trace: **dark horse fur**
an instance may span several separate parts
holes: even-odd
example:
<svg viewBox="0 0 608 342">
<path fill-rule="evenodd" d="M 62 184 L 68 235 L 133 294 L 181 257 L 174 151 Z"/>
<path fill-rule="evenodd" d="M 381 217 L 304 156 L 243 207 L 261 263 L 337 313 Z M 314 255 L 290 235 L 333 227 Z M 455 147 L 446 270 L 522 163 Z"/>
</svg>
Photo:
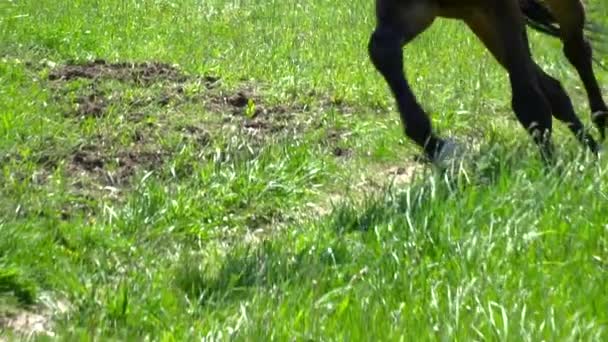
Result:
<svg viewBox="0 0 608 342">
<path fill-rule="evenodd" d="M 587 94 L 593 122 L 597 127 L 603 141 L 608 123 L 608 108 L 602 96 L 600 87 L 593 70 L 592 48 L 584 32 L 588 26 L 585 9 L 581 0 L 376 0 L 377 25 L 370 39 L 368 48 L 371 60 L 388 84 L 397 103 L 406 135 L 421 147 L 430 159 L 434 160 L 441 154 L 446 142 L 434 133 L 429 119 L 410 88 L 403 69 L 403 46 L 429 27 L 437 17 L 458 19 L 466 23 L 508 73 L 512 91 L 512 109 L 520 122 L 540 148 L 542 158 L 549 163 L 552 159 L 553 151 L 551 139 L 552 125 L 552 116 L 568 125 L 579 141 L 596 154 L 600 148 L 577 116 L 570 98 L 559 81 L 542 70 L 532 58 L 525 25 L 561 39 L 565 56 L 578 72 Z"/>
</svg>

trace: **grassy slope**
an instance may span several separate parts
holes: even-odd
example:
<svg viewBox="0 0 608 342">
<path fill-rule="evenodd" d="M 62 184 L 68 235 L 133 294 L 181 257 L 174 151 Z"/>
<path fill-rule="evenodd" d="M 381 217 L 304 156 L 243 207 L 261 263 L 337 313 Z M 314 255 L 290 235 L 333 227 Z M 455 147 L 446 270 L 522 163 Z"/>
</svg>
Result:
<svg viewBox="0 0 608 342">
<path fill-rule="evenodd" d="M 369 64 L 364 47 L 373 24 L 371 1 L 338 4 L 321 0 L 300 2 L 215 0 L 200 2 L 72 1 L 3 3 L 0 21 L 0 232 L 0 313 L 34 302 L 68 300 L 71 313 L 57 317 L 57 334 L 132 337 L 144 335 L 178 340 L 200 336 L 251 338 L 376 339 L 450 337 L 504 339 L 606 338 L 608 244 L 606 162 L 593 166 L 583 161 L 564 164 L 559 174 L 545 175 L 525 135 L 510 113 L 507 79 L 476 40 L 458 23 L 440 22 L 407 49 L 407 73 L 441 133 L 467 139 L 481 151 L 478 162 L 451 179 L 425 172 L 410 186 L 402 185 L 372 194 L 371 175 L 383 186 L 386 167 L 408 164 L 416 151 L 404 140 L 386 86 Z M 196 102 L 144 107 L 145 122 L 134 123 L 125 113 L 131 110 L 127 102 L 116 101 L 104 117 L 83 119 L 66 115 L 74 105 L 63 97 L 85 95 L 91 82 L 78 80 L 60 85 L 60 91 L 46 78 L 55 64 L 95 58 L 119 61 L 161 61 L 178 64 L 190 75 L 221 75 L 221 91 L 231 94 L 246 82 L 268 106 L 282 104 L 295 113 L 289 124 L 297 133 L 269 134 L 261 140 L 243 133 L 230 114 L 209 110 Z M 146 165 L 153 173 L 138 170 L 131 181 L 112 190 L 94 174 L 75 174 L 69 170 L 73 154 L 82 144 L 106 142 L 107 153 L 132 148 L 131 135 L 139 128 L 151 139 L 144 147 L 165 150 L 169 156 L 159 165 Z M 564 80 L 586 122 L 588 118 L 584 96 L 572 71 L 561 56 L 558 43 L 533 35 L 536 57 L 548 71 Z M 149 88 L 106 80 L 101 86 L 127 97 L 156 96 L 169 86 L 161 82 Z M 197 124 L 210 134 L 210 143 L 200 145 L 185 139 L 181 127 Z M 559 124 L 555 135 L 564 156 L 573 159 L 578 146 Z M 320 216 L 310 209 L 335 197 L 366 199 L 344 203 Z M 207 91 L 195 80 L 182 85 L 195 95 L 206 96 Z M 352 153 L 345 159 L 333 155 L 336 144 Z M 341 132 L 341 141 L 327 139 L 331 132 Z M 307 104 L 307 111 L 296 110 L 292 103 Z"/>
</svg>

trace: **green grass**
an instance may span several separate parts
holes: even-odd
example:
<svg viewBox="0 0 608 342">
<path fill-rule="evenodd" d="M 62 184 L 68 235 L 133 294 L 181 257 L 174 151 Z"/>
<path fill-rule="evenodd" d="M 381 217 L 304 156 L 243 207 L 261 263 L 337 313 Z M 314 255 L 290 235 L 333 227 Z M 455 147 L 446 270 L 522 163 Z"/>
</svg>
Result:
<svg viewBox="0 0 608 342">
<path fill-rule="evenodd" d="M 52 319 L 52 332 L 60 339 L 249 340 L 605 340 L 608 335 L 608 180 L 606 159 L 592 163 L 563 125 L 555 123 L 560 165 L 548 173 L 510 109 L 510 91 L 506 74 L 461 23 L 440 20 L 405 50 L 407 75 L 441 135 L 456 137 L 472 146 L 474 158 L 461 168 L 443 174 L 412 161 L 419 151 L 405 139 L 387 86 L 368 61 L 366 43 L 374 24 L 373 1 L 338 2 L 322 1 L 105 1 L 3 1 L 0 7 L 0 339 L 18 339 L 28 333 L 8 327 L 11 317 L 24 312 L 40 313 Z M 562 55 L 559 42 L 531 32 L 534 55 L 544 69 L 563 81 L 585 123 L 589 123 L 588 107 L 577 75 Z M 50 77 L 69 64 L 89 62 L 98 58 L 113 63 L 163 62 L 177 67 L 147 80 L 124 68 L 100 78 L 58 80 Z M 393 181 L 392 169 L 415 169 L 411 182 Z M 608 73 L 598 70 L 599 83 L 608 84 Z M 597 19 L 608 11 L 604 4 L 597 3 Z"/>
</svg>

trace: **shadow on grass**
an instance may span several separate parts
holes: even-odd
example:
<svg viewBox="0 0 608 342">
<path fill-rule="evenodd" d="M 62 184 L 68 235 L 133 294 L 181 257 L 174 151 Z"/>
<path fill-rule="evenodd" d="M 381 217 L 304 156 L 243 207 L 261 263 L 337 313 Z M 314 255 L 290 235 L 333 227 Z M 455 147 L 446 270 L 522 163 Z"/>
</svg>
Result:
<svg viewBox="0 0 608 342">
<path fill-rule="evenodd" d="M 385 250 L 387 246 L 404 252 L 408 258 L 429 258 L 433 260 L 456 252 L 458 236 L 479 228 L 470 219 L 481 217 L 502 203 L 516 203 L 532 183 L 561 182 L 559 176 L 547 174 L 538 160 L 532 159 L 532 152 L 490 150 L 479 153 L 472 162 L 459 168 L 435 172 L 400 189 L 389 188 L 358 203 L 346 201 L 334 207 L 329 215 L 309 222 L 314 229 L 309 236 L 302 232 L 286 235 L 248 247 L 238 244 L 234 247 L 208 248 L 205 253 L 183 257 L 175 273 L 175 285 L 187 294 L 189 299 L 204 305 L 230 302 L 247 297 L 253 291 L 271 292 L 292 284 L 296 286 L 310 280 L 327 278 L 331 281 L 345 282 L 356 274 L 356 267 L 351 265 L 374 264 L 381 259 L 390 257 Z M 356 244 L 368 246 L 361 250 Z"/>
<path fill-rule="evenodd" d="M 270 287 L 276 283 L 288 280 L 296 273 L 302 262 L 302 255 L 291 255 L 287 249 L 282 249 L 272 242 L 263 242 L 259 246 L 251 247 L 236 246 L 224 254 L 218 250 L 214 250 L 203 255 L 191 255 L 183 258 L 176 271 L 175 285 L 186 293 L 189 299 L 197 301 L 201 304 L 208 304 L 238 298 L 253 288 L 262 287 Z"/>
<path fill-rule="evenodd" d="M 359 203 L 347 200 L 334 207 L 331 217 L 331 229 L 339 235 L 355 232 L 364 232 L 373 231 L 377 226 L 388 222 L 398 216 L 406 215 L 404 225 L 410 225 L 414 222 L 425 222 L 425 226 L 432 226 L 433 218 L 441 208 L 441 204 L 451 201 L 457 201 L 468 193 L 480 189 L 491 189 L 498 186 L 502 181 L 514 176 L 514 171 L 519 169 L 541 175 L 547 170 L 537 170 L 525 164 L 533 164 L 538 168 L 542 168 L 540 161 L 524 159 L 534 157 L 524 146 L 507 152 L 496 145 L 489 145 L 488 147 L 470 154 L 461 163 L 452 165 L 446 168 L 440 169 L 429 164 L 428 172 L 420 173 L 413 182 L 400 186 L 391 185 L 376 194 L 367 196 Z"/>
<path fill-rule="evenodd" d="M 277 239 L 263 242 L 256 246 L 236 246 L 224 254 L 216 250 L 202 255 L 191 255 L 183 258 L 175 271 L 174 285 L 185 293 L 190 300 L 204 305 L 223 304 L 244 298 L 253 291 L 271 292 L 289 285 L 300 286 L 314 279 L 331 278 L 323 276 L 332 273 L 336 268 L 352 263 L 352 255 L 347 242 L 332 235 L 301 243 L 292 241 Z M 348 278 L 354 274 L 346 270 L 343 277 Z"/>
<path fill-rule="evenodd" d="M 35 303 L 37 290 L 34 284 L 15 268 L 0 268 L 0 297 L 5 296 L 16 298 L 20 305 L 31 305 Z"/>
</svg>

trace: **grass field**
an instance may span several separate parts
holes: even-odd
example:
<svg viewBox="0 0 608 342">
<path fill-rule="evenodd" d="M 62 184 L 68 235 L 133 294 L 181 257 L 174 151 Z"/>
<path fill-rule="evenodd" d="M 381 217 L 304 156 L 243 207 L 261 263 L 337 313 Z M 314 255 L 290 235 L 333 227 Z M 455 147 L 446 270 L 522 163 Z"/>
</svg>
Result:
<svg viewBox="0 0 608 342">
<path fill-rule="evenodd" d="M 27 338 L 154 340 L 508 340 L 608 340 L 608 166 L 605 157 L 595 164 L 581 150 L 563 125 L 555 123 L 560 163 L 551 173 L 543 168 L 534 147 L 510 110 L 510 91 L 506 75 L 461 23 L 441 20 L 406 49 L 408 77 L 441 135 L 455 137 L 470 147 L 474 157 L 461 167 L 444 174 L 415 161 L 419 151 L 404 137 L 388 88 L 367 59 L 366 44 L 374 24 L 373 1 L 169 0 L 0 1 L 0 341 Z M 563 81 L 585 123 L 590 121 L 584 93 L 576 74 L 562 56 L 560 42 L 531 33 L 535 57 L 545 70 Z M 608 5 L 596 3 L 596 18 L 608 18 Z M 597 72 L 607 94 L 608 72 Z"/>
</svg>

